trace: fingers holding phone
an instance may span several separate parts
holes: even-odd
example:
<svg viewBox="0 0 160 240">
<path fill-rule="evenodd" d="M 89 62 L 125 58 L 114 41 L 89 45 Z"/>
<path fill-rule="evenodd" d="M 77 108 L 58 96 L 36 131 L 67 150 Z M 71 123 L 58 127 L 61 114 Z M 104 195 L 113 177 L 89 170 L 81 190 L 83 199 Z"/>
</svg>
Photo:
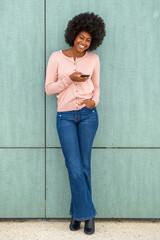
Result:
<svg viewBox="0 0 160 240">
<path fill-rule="evenodd" d="M 88 79 L 90 75 L 84 75 L 80 72 L 75 72 L 70 75 L 68 76 L 70 77 L 72 81 L 79 82 L 84 82 Z"/>
</svg>

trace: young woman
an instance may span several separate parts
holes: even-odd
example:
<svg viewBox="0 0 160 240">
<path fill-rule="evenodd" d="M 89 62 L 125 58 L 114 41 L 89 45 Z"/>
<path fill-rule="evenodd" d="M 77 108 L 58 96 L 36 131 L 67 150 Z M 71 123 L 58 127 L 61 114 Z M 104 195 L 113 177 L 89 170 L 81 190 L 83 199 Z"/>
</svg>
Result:
<svg viewBox="0 0 160 240">
<path fill-rule="evenodd" d="M 100 74 L 100 63 L 98 55 L 91 52 L 101 45 L 105 35 L 105 23 L 101 17 L 93 13 L 86 12 L 75 16 L 72 20 L 69 21 L 64 35 L 65 36 L 65 40 L 71 48 L 64 50 L 59 50 L 52 53 L 49 59 L 46 72 L 45 91 L 47 95 L 56 94 L 58 100 L 57 115 L 57 130 L 65 160 L 65 164 L 68 171 L 71 193 L 72 196 L 69 215 L 71 215 L 70 230 L 74 231 L 80 229 L 81 221 L 85 221 L 84 233 L 88 234 L 92 234 L 95 230 L 94 218 L 96 214 L 96 210 L 92 201 L 91 182 L 91 153 L 93 141 L 98 127 L 98 115 L 96 107 L 99 101 L 100 90 L 99 86 Z"/>
</svg>

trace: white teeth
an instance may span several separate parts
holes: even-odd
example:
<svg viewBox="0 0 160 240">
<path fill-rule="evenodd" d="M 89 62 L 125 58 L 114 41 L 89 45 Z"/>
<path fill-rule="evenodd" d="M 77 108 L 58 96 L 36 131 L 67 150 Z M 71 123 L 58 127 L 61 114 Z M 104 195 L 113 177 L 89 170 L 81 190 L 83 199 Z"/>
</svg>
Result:
<svg viewBox="0 0 160 240">
<path fill-rule="evenodd" d="M 78 45 L 83 48 L 86 47 L 80 44 Z"/>
</svg>

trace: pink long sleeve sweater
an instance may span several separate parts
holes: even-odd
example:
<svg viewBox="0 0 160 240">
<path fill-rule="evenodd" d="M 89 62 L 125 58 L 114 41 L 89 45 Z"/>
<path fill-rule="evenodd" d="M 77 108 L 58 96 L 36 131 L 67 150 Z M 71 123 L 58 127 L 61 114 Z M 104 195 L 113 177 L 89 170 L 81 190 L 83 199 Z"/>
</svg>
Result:
<svg viewBox="0 0 160 240">
<path fill-rule="evenodd" d="M 85 56 L 78 58 L 74 61 L 74 57 L 68 57 L 63 54 L 62 50 L 59 50 L 52 53 L 48 61 L 47 70 L 46 69 L 45 90 L 46 94 L 49 95 L 56 94 L 57 100 L 58 98 L 57 105 L 57 111 L 64 111 L 79 110 L 85 106 L 85 104 L 79 105 L 83 100 L 88 99 L 94 99 L 96 107 L 99 101 L 100 90 L 99 86 L 100 76 L 100 63 L 98 55 L 94 53 L 86 51 Z M 91 76 L 84 82 L 75 82 L 70 79 L 69 75 L 77 71 L 83 74 L 88 74 Z"/>
</svg>

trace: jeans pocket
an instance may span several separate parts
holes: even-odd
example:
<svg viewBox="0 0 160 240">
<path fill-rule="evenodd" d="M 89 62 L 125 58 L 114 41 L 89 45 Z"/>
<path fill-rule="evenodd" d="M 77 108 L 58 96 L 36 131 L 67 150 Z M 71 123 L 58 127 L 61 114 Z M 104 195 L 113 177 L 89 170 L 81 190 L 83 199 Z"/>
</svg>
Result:
<svg viewBox="0 0 160 240">
<path fill-rule="evenodd" d="M 89 113 L 95 113 L 96 111 L 96 107 L 92 108 L 90 108 L 86 107 Z"/>
<path fill-rule="evenodd" d="M 83 108 L 86 108 L 88 110 L 95 110 L 96 108 L 97 107 L 90 108 L 86 106 Z"/>
</svg>

